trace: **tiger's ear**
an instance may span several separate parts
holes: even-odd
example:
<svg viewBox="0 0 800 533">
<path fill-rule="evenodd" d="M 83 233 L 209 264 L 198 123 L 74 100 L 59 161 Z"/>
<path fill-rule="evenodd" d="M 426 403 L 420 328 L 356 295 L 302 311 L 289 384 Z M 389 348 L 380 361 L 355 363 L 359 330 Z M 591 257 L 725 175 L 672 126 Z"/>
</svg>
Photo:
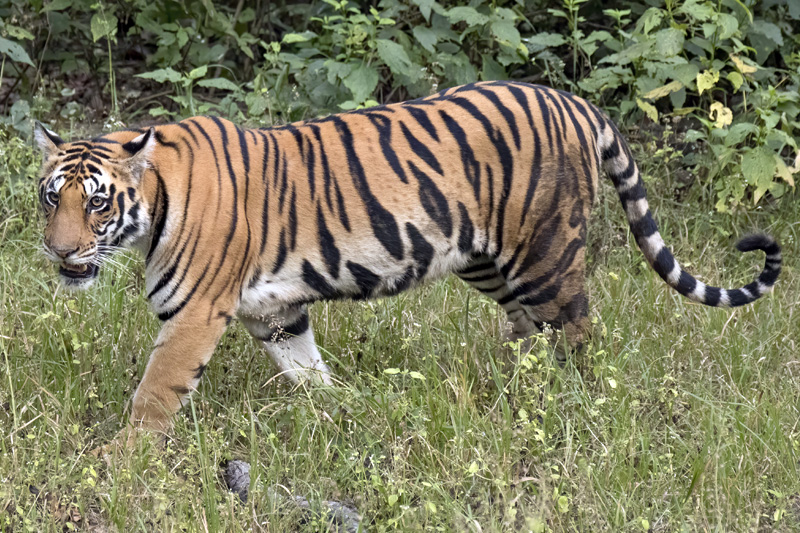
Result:
<svg viewBox="0 0 800 533">
<path fill-rule="evenodd" d="M 55 133 L 43 126 L 40 122 L 36 121 L 34 129 L 34 136 L 38 147 L 42 152 L 45 159 L 57 152 L 59 146 L 66 142 Z"/>
<path fill-rule="evenodd" d="M 144 134 L 138 136 L 122 145 L 123 149 L 132 154 L 130 157 L 121 161 L 122 165 L 127 169 L 130 176 L 134 182 L 134 184 L 138 184 L 149 165 L 149 161 L 156 144 L 156 135 L 154 127 L 150 127 Z"/>
</svg>

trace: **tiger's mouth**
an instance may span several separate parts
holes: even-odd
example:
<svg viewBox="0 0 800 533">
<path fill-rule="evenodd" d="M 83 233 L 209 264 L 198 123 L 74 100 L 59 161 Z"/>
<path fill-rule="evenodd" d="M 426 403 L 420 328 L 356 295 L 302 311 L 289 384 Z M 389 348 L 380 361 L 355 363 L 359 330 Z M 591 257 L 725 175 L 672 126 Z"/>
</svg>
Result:
<svg viewBox="0 0 800 533">
<path fill-rule="evenodd" d="M 68 280 L 75 282 L 87 281 L 96 278 L 99 272 L 99 267 L 93 264 L 76 264 L 62 263 L 59 267 L 59 274 Z"/>
</svg>

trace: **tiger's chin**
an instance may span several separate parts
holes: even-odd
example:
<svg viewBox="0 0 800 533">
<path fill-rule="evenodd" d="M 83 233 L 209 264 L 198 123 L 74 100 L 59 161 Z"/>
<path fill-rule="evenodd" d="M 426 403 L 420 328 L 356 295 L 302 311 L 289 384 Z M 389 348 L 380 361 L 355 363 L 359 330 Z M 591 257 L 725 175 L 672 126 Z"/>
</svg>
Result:
<svg viewBox="0 0 800 533">
<path fill-rule="evenodd" d="M 77 265 L 62 263 L 58 269 L 62 284 L 69 289 L 76 290 L 86 290 L 95 282 L 99 273 L 99 266 L 92 264 L 87 264 Z"/>
</svg>

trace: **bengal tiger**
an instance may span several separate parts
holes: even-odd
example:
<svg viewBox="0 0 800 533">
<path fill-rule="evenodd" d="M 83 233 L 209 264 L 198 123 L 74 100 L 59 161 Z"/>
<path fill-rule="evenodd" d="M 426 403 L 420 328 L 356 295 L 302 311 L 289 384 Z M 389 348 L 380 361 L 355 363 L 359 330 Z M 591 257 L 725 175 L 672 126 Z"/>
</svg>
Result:
<svg viewBox="0 0 800 533">
<path fill-rule="evenodd" d="M 331 375 L 316 346 L 307 308 L 314 301 L 384 297 L 453 273 L 495 301 L 506 311 L 511 339 L 525 339 L 548 325 L 562 329 L 570 347 L 579 349 L 589 332 L 588 303 L 584 285 L 587 223 L 602 169 L 612 179 L 638 246 L 653 269 L 678 293 L 708 306 L 733 307 L 751 303 L 772 288 L 781 270 L 781 251 L 775 240 L 765 235 L 748 236 L 737 244 L 739 251 L 763 250 L 766 264 L 754 282 L 732 291 L 705 285 L 683 270 L 663 241 L 649 208 L 642 179 L 627 143 L 613 123 L 593 105 L 570 93 L 535 85 L 500 81 L 474 83 L 415 100 L 365 109 L 269 128 L 243 129 L 219 117 L 195 117 L 173 124 L 110 133 L 87 141 L 67 142 L 38 123 L 34 134 L 44 156 L 38 193 L 46 220 L 43 243 L 46 256 L 58 265 L 61 282 L 70 287 L 87 288 L 97 277 L 105 259 L 119 248 L 136 247 L 145 254 L 147 299 L 163 324 L 133 400 L 127 439 L 139 428 L 163 432 L 199 381 L 219 340 L 234 315 L 262 343 L 280 371 L 294 383 L 310 377 L 330 386 Z"/>
</svg>

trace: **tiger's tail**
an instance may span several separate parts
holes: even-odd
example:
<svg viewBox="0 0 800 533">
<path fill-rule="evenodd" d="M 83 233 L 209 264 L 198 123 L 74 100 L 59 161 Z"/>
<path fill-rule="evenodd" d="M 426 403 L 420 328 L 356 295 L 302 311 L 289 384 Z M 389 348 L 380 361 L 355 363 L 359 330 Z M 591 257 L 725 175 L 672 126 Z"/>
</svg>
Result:
<svg viewBox="0 0 800 533">
<path fill-rule="evenodd" d="M 626 214 L 632 232 L 640 249 L 651 266 L 667 284 L 683 295 L 697 302 L 714 307 L 734 307 L 749 304 L 771 290 L 780 274 L 782 259 L 780 245 L 771 237 L 764 234 L 749 235 L 741 239 L 735 246 L 742 252 L 761 250 L 766 253 L 765 266 L 756 279 L 745 286 L 737 289 L 725 289 L 709 286 L 701 282 L 682 268 L 664 242 L 648 206 L 645 187 L 628 145 L 612 122 L 606 121 L 600 127 L 598 145 L 602 165 L 614 184 Z"/>
</svg>

